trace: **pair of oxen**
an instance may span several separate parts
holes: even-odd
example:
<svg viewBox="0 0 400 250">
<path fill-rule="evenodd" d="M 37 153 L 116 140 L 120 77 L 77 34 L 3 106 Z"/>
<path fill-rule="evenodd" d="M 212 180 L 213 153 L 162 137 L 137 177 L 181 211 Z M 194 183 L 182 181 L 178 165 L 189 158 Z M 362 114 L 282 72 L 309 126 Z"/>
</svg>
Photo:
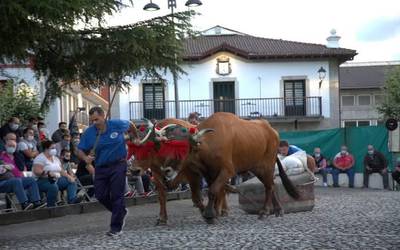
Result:
<svg viewBox="0 0 400 250">
<path fill-rule="evenodd" d="M 166 198 L 167 188 L 175 188 L 183 181 L 187 182 L 190 186 L 194 206 L 199 208 L 204 219 L 209 223 L 214 223 L 216 217 L 227 215 L 228 207 L 226 196 L 227 192 L 236 192 L 234 188 L 228 185 L 229 179 L 239 173 L 250 171 L 262 182 L 265 188 L 265 200 L 264 205 L 260 212 L 260 216 L 268 215 L 272 212 L 277 216 L 283 215 L 283 211 L 274 189 L 274 175 L 275 163 L 277 163 L 280 177 L 285 188 L 289 195 L 296 199 L 300 197 L 298 191 L 287 176 L 277 156 L 279 141 L 278 133 L 264 120 L 243 120 L 230 113 L 219 112 L 214 114 L 204 121 L 197 127 L 185 121 L 174 119 L 164 119 L 153 125 L 149 122 L 140 145 L 128 144 L 130 154 L 135 156 L 133 165 L 145 169 L 151 169 L 159 196 L 160 212 L 157 224 L 162 225 L 167 223 Z M 201 183 L 203 176 L 208 183 L 208 203 L 204 206 L 201 193 Z M 180 140 L 168 136 L 165 131 L 177 129 L 181 131 Z"/>
</svg>

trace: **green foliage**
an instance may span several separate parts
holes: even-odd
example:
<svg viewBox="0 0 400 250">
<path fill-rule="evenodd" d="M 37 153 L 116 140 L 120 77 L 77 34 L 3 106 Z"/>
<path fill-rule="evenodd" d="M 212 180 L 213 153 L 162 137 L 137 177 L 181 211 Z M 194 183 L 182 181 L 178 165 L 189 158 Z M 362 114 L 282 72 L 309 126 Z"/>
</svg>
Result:
<svg viewBox="0 0 400 250">
<path fill-rule="evenodd" d="M 385 81 L 384 94 L 384 100 L 382 104 L 378 107 L 378 111 L 386 117 L 395 118 L 400 120 L 400 65 L 391 70 L 388 74 Z"/>
<path fill-rule="evenodd" d="M 126 78 L 141 75 L 160 78 L 159 74 L 168 70 L 174 73 L 183 73 L 179 66 L 181 55 L 183 50 L 181 40 L 192 32 L 190 20 L 194 13 L 189 11 L 156 18 L 130 25 L 114 27 L 103 27 L 104 15 L 110 15 L 124 6 L 121 0 L 66 0 L 62 1 L 46 0 L 2 0 L 0 4 L 0 61 L 14 62 L 27 60 L 32 57 L 34 64 L 34 69 L 38 76 L 47 78 L 46 87 L 46 92 L 42 108 L 45 109 L 55 98 L 61 96 L 62 88 L 72 83 L 79 82 L 83 87 L 92 88 L 107 85 L 119 88 L 127 85 Z M 78 30 L 74 28 L 78 23 L 85 26 L 85 29 Z"/>
<path fill-rule="evenodd" d="M 19 117 L 22 122 L 27 122 L 29 118 L 40 115 L 40 103 L 38 97 L 37 91 L 31 88 L 24 83 L 19 83 L 15 85 L 13 80 L 9 80 L 6 84 L 0 87 L 0 124 L 4 124 L 8 119 L 14 116 Z"/>
</svg>

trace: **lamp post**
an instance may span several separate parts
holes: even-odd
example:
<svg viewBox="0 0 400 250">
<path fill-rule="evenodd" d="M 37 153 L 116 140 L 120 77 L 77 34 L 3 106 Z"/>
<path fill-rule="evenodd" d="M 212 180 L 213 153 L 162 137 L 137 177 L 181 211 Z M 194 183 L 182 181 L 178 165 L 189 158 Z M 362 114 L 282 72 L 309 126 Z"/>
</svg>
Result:
<svg viewBox="0 0 400 250">
<path fill-rule="evenodd" d="M 177 119 L 179 119 L 180 113 L 179 105 L 178 88 L 178 80 L 177 82 L 178 77 L 177 73 L 174 71 L 172 72 L 174 88 L 175 104 L 175 114 Z M 172 21 L 173 29 L 175 33 L 174 16 L 173 18 L 174 10 L 177 6 L 176 4 L 176 0 L 168 0 L 168 8 L 171 9 Z M 149 3 L 145 5 L 143 9 L 146 11 L 156 11 L 160 9 L 160 7 L 156 4 L 152 2 L 152 0 L 150 0 L 150 2 Z M 190 7 L 196 7 L 202 5 L 201 1 L 199 0 L 188 0 L 185 4 L 185 6 Z M 175 53 L 174 59 L 176 63 L 177 60 L 177 55 Z"/>
</svg>

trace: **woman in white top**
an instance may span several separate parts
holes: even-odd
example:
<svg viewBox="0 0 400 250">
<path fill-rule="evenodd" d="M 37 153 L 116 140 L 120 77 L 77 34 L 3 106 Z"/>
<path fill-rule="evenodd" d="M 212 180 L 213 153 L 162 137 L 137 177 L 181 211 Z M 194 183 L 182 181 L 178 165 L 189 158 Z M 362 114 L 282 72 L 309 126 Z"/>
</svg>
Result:
<svg viewBox="0 0 400 250">
<path fill-rule="evenodd" d="M 33 174 L 37 177 L 37 181 L 39 188 L 40 192 L 46 192 L 47 196 L 47 207 L 54 207 L 56 202 L 57 192 L 60 190 L 67 190 L 68 196 L 68 203 L 72 204 L 81 202 L 76 196 L 77 190 L 77 185 L 75 177 L 70 175 L 65 171 L 62 168 L 61 162 L 56 156 L 57 153 L 54 142 L 50 141 L 43 141 L 42 146 L 44 151 L 37 156 L 34 160 L 33 167 Z"/>
</svg>

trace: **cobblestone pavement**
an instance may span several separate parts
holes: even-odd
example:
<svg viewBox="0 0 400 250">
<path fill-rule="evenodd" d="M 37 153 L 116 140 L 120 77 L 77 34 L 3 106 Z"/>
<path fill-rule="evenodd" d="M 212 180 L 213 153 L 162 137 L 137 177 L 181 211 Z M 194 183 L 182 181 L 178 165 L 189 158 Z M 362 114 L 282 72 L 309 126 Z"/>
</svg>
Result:
<svg viewBox="0 0 400 250">
<path fill-rule="evenodd" d="M 148 204 L 129 208 L 130 213 L 123 235 L 115 238 L 111 238 L 104 235 L 110 215 L 106 212 L 68 216 L 41 221 L 31 222 L 0 227 L 0 249 L 7 249 L 400 249 L 400 192 L 356 189 L 349 189 L 317 188 L 315 206 L 312 212 L 288 214 L 281 218 L 271 217 L 260 221 L 256 215 L 248 215 L 238 208 L 237 196 L 231 194 L 229 203 L 231 208 L 229 216 L 222 218 L 214 225 L 207 225 L 202 219 L 197 209 L 193 207 L 190 200 L 170 201 L 168 205 L 170 221 L 168 226 L 155 226 L 158 210 L 158 204 Z"/>
</svg>

